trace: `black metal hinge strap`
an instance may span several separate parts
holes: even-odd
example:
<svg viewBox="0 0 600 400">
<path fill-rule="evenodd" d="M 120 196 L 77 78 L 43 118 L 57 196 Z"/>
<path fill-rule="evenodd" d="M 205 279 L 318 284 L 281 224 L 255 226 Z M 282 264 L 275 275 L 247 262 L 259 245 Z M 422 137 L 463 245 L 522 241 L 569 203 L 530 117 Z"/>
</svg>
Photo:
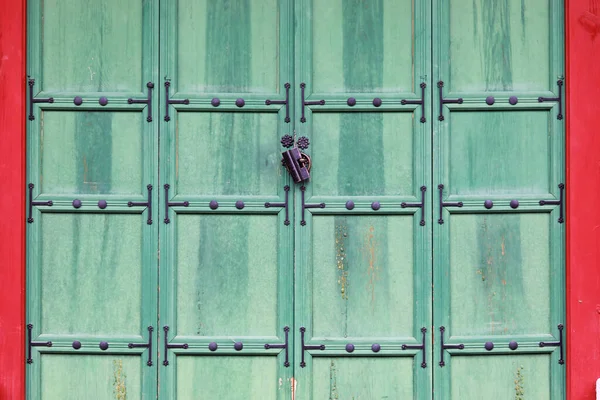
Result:
<svg viewBox="0 0 600 400">
<path fill-rule="evenodd" d="M 152 90 L 154 87 L 154 83 L 152 82 L 148 82 L 147 84 L 148 92 L 147 99 L 137 99 L 129 98 L 128 100 L 128 104 L 146 104 L 148 105 L 148 109 L 147 122 L 151 122 L 153 120 L 152 117 Z"/>
<path fill-rule="evenodd" d="M 425 202 L 425 198 L 426 186 L 421 186 L 420 191 L 421 189 L 421 202 L 419 203 L 410 203 L 402 202 L 401 205 L 402 208 L 407 208 L 416 207 L 421 208 L 421 215 L 420 226 L 424 226 L 425 224 L 424 214 Z"/>
<path fill-rule="evenodd" d="M 420 85 L 421 90 L 422 94 L 420 100 L 404 100 L 406 99 L 401 100 L 401 104 L 403 105 L 412 104 L 416 104 L 421 105 L 422 116 L 421 116 L 420 120 L 421 124 L 426 122 L 425 113 L 425 104 L 424 106 L 425 93 L 426 83 L 422 82 Z"/>
<path fill-rule="evenodd" d="M 300 122 L 304 123 L 306 122 L 305 113 L 305 106 L 310 105 L 325 105 L 325 100 L 311 101 L 305 101 L 305 90 L 306 84 L 301 82 L 300 86 L 301 90 L 302 108 L 301 118 Z"/>
<path fill-rule="evenodd" d="M 170 82 L 166 80 L 164 84 L 165 88 L 165 115 L 164 120 L 168 122 L 171 119 L 169 115 L 169 105 L 172 104 L 182 104 L 189 105 L 189 99 L 179 100 L 172 100 L 169 98 L 169 94 Z"/>
<path fill-rule="evenodd" d="M 28 215 L 27 222 L 29 223 L 33 223 L 34 221 L 32 214 L 33 210 L 33 206 L 51 206 L 53 205 L 53 201 L 33 201 L 33 192 L 34 186 L 33 182 L 28 184 L 29 194 Z"/>
<path fill-rule="evenodd" d="M 439 217 L 438 221 L 439 225 L 444 223 L 443 216 L 443 207 L 457 207 L 462 208 L 463 206 L 463 202 L 444 202 L 443 199 L 443 191 L 444 187 L 443 183 L 438 185 L 439 195 Z"/>
<path fill-rule="evenodd" d="M 285 196 L 285 202 L 283 203 L 275 203 L 267 202 L 263 205 L 267 208 L 274 207 L 285 207 L 285 219 L 284 224 L 286 225 L 290 225 L 289 216 L 288 203 L 290 187 L 288 185 L 284 186 Z"/>
<path fill-rule="evenodd" d="M 169 197 L 168 192 L 170 187 L 169 183 L 164 185 L 165 195 L 165 216 L 164 221 L 165 225 L 170 223 L 169 214 L 169 207 L 178 206 L 188 207 L 189 206 L 189 202 L 188 201 L 178 202 L 169 202 Z"/>
<path fill-rule="evenodd" d="M 179 344 L 169 344 L 168 341 L 168 335 L 169 329 L 168 325 L 163 327 L 164 335 L 164 358 L 163 363 L 164 367 L 169 365 L 168 356 L 168 349 L 177 348 L 188 349 L 188 346 L 189 347 L 187 343 Z"/>
<path fill-rule="evenodd" d="M 128 348 L 148 348 L 148 358 L 147 363 L 148 367 L 153 365 L 152 356 L 152 346 L 153 332 L 154 328 L 152 326 L 148 326 L 147 331 L 148 329 L 149 340 L 148 338 L 148 343 L 130 343 L 128 344 Z"/>
<path fill-rule="evenodd" d="M 561 78 L 557 81 L 558 89 L 558 97 L 539 97 L 537 102 L 556 101 L 559 103 L 559 111 L 557 117 L 558 121 L 563 119 L 562 108 L 562 89 L 564 82 Z"/>
<path fill-rule="evenodd" d="M 36 342 L 32 341 L 32 331 L 33 327 L 32 323 L 27 325 L 28 335 L 28 350 L 27 363 L 29 364 L 33 363 L 32 354 L 32 347 L 38 346 L 51 347 L 53 345 L 51 341 L 43 342 Z"/>
<path fill-rule="evenodd" d="M 558 187 L 560 191 L 560 195 L 559 200 L 540 200 L 539 202 L 540 206 L 551 205 L 558 205 L 560 206 L 559 211 L 559 215 L 558 222 L 563 224 L 564 220 L 563 208 L 564 190 L 565 186 L 562 182 L 558 186 Z"/>
<path fill-rule="evenodd" d="M 443 90 L 444 82 L 440 80 L 437 84 L 439 91 L 439 114 L 438 118 L 439 122 L 444 120 L 443 109 L 443 105 L 449 103 L 460 104 L 464 103 L 462 98 L 452 99 L 444 99 L 443 96 Z"/>
<path fill-rule="evenodd" d="M 426 335 L 427 329 L 424 327 L 421 328 L 422 338 L 422 344 L 418 345 L 409 345 L 403 344 L 402 346 L 402 350 L 413 349 L 418 349 L 422 350 L 422 361 L 421 365 L 422 369 L 427 367 L 426 358 Z"/>
<path fill-rule="evenodd" d="M 301 186 L 301 198 L 302 202 L 301 225 L 304 226 L 306 225 L 305 216 L 305 209 L 310 208 L 325 208 L 325 203 L 311 204 L 305 204 L 305 190 L 306 190 L 305 186 Z"/>
<path fill-rule="evenodd" d="M 284 100 L 273 100 L 267 99 L 265 102 L 266 105 L 277 104 L 285 104 L 286 108 L 286 113 L 285 122 L 288 123 L 290 122 L 289 111 L 289 90 L 291 86 L 290 83 L 286 83 L 284 87 L 285 87 L 286 91 L 286 99 Z"/>
<path fill-rule="evenodd" d="M 147 184 L 148 197 L 148 201 L 146 202 L 133 202 L 129 201 L 128 203 L 128 207 L 137 207 L 141 206 L 144 207 L 148 207 L 148 214 L 147 223 L 148 225 L 152 224 L 152 192 L 153 186 L 149 184 L 148 186 Z"/>
<path fill-rule="evenodd" d="M 300 367 L 303 368 L 306 366 L 305 358 L 305 354 L 304 354 L 306 350 L 325 350 L 325 345 L 321 344 L 322 345 L 306 345 L 305 343 L 305 339 L 304 339 L 306 328 L 301 326 L 300 330 L 301 334 L 301 339 L 302 353 Z"/>
<path fill-rule="evenodd" d="M 564 327 L 563 324 L 558 324 L 559 336 L 559 341 L 549 342 L 539 342 L 539 347 L 555 346 L 559 346 L 560 348 L 560 358 L 558 362 L 558 363 L 562 365 L 566 362 L 564 361 L 563 344 L 563 331 Z"/>
<path fill-rule="evenodd" d="M 28 119 L 31 121 L 35 120 L 35 116 L 33 110 L 33 104 L 36 103 L 54 103 L 54 99 L 53 97 L 47 98 L 38 98 L 36 99 L 34 98 L 33 89 L 35 83 L 35 79 L 30 79 L 28 80 L 29 92 L 29 101 L 30 99 L 29 108 L 29 114 Z"/>
<path fill-rule="evenodd" d="M 286 368 L 290 366 L 289 359 L 288 339 L 290 328 L 286 325 L 283 330 L 284 330 L 285 338 L 285 343 L 281 344 L 265 344 L 264 347 L 266 349 L 278 349 L 280 348 L 285 349 L 285 360 L 284 365 Z"/>
<path fill-rule="evenodd" d="M 440 359 L 439 364 L 440 368 L 445 366 L 444 355 L 444 350 L 449 349 L 458 349 L 463 350 L 464 348 L 464 344 L 445 344 L 444 341 L 445 328 L 446 327 L 442 326 L 439 328 L 440 332 L 441 343 L 440 354 Z"/>
</svg>

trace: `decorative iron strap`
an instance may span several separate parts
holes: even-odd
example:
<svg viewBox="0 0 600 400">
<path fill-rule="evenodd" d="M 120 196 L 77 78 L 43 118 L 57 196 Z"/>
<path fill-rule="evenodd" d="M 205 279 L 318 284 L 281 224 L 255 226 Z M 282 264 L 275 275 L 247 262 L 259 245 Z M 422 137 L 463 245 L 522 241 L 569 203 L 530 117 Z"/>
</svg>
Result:
<svg viewBox="0 0 600 400">
<path fill-rule="evenodd" d="M 286 92 L 286 99 L 284 100 L 272 100 L 268 99 L 264 101 L 266 105 L 277 104 L 285 104 L 286 109 L 286 113 L 285 122 L 288 123 L 290 122 L 289 109 L 289 90 L 291 86 L 290 83 L 285 83 L 284 88 L 285 86 Z"/>
<path fill-rule="evenodd" d="M 168 337 L 169 327 L 167 326 L 163 326 L 164 336 L 164 358 L 163 363 L 164 367 L 169 365 L 168 356 L 168 349 L 177 348 L 188 349 L 188 346 L 189 347 L 187 343 L 179 344 L 169 344 L 168 341 Z"/>
<path fill-rule="evenodd" d="M 439 91 L 439 114 L 438 118 L 439 122 L 444 120 L 443 109 L 443 105 L 446 104 L 452 103 L 456 104 L 460 104 L 464 103 L 462 98 L 452 99 L 444 99 L 443 96 L 443 90 L 444 82 L 440 80 L 437 84 Z"/>
<path fill-rule="evenodd" d="M 169 214 L 169 207 L 180 206 L 186 207 L 190 206 L 188 201 L 178 202 L 170 202 L 169 200 L 169 196 L 168 194 L 170 186 L 169 184 L 165 184 L 164 186 L 165 196 L 165 216 L 164 221 L 165 225 L 170 223 Z"/>
<path fill-rule="evenodd" d="M 47 347 L 52 347 L 53 343 L 51 341 L 41 342 L 36 342 L 32 341 L 32 331 L 33 327 L 32 323 L 27 325 L 28 335 L 28 347 L 27 360 L 26 360 L 28 364 L 32 364 L 33 363 L 32 354 L 32 347 L 42 346 Z"/>
<path fill-rule="evenodd" d="M 439 197 L 439 217 L 438 221 L 439 225 L 444 223 L 443 216 L 443 207 L 457 207 L 462 208 L 463 206 L 463 202 L 444 202 L 443 199 L 443 191 L 444 187 L 443 183 L 438 185 Z"/>
<path fill-rule="evenodd" d="M 28 215 L 27 222 L 29 223 L 33 223 L 34 219 L 32 215 L 33 211 L 33 206 L 47 206 L 51 207 L 53 205 L 53 201 L 33 201 L 33 192 L 34 186 L 33 182 L 28 184 L 29 194 Z"/>
<path fill-rule="evenodd" d="M 305 90 L 306 84 L 301 82 L 300 87 L 301 88 L 302 110 L 300 122 L 304 123 L 306 122 L 305 113 L 305 107 L 309 105 L 325 105 L 325 100 L 311 101 L 305 101 Z"/>
<path fill-rule="evenodd" d="M 420 85 L 421 91 L 421 99 L 417 100 L 404 100 L 406 99 L 401 100 L 401 104 L 403 105 L 412 104 L 416 104 L 421 105 L 422 116 L 421 116 L 420 120 L 421 124 L 426 122 L 425 113 L 425 105 L 424 101 L 425 97 L 425 93 L 426 83 L 422 82 Z"/>
<path fill-rule="evenodd" d="M 559 110 L 557 116 L 558 121 L 563 119 L 562 108 L 562 89 L 564 82 L 561 78 L 557 81 L 558 89 L 558 97 L 540 97 L 538 98 L 538 102 L 540 102 L 557 101 L 559 105 Z"/>
<path fill-rule="evenodd" d="M 413 349 L 418 349 L 422 350 L 422 361 L 421 365 L 422 369 L 427 367 L 426 358 L 426 335 L 427 329 L 424 327 L 421 328 L 422 338 L 422 344 L 418 345 L 409 345 L 403 344 L 402 346 L 402 350 Z"/>
<path fill-rule="evenodd" d="M 148 82 L 146 86 L 147 86 L 148 90 L 148 94 L 146 99 L 137 99 L 129 98 L 128 100 L 128 104 L 147 104 L 148 108 L 147 122 L 151 122 L 153 120 L 152 117 L 152 91 L 154 87 L 154 83 L 152 82 Z"/>
<path fill-rule="evenodd" d="M 152 191 L 153 187 L 150 183 L 148 186 L 147 184 L 148 197 L 148 201 L 146 202 L 135 202 L 129 201 L 128 203 L 128 207 L 147 207 L 148 209 L 148 213 L 147 224 L 150 225 L 152 224 Z"/>
<path fill-rule="evenodd" d="M 304 226 L 306 225 L 305 216 L 305 209 L 310 208 L 325 208 L 325 203 L 311 204 L 306 204 L 305 201 L 305 190 L 306 190 L 305 186 L 301 186 L 301 198 L 302 202 L 301 225 Z"/>
<path fill-rule="evenodd" d="M 301 334 L 301 339 L 302 353 L 300 367 L 303 368 L 306 366 L 305 358 L 305 354 L 304 354 L 306 350 L 325 350 L 325 345 L 321 344 L 322 345 L 306 345 L 305 343 L 305 339 L 304 339 L 306 328 L 301 326 L 300 330 Z"/>
<path fill-rule="evenodd" d="M 151 366 L 153 365 L 152 356 L 152 346 L 153 332 L 154 328 L 152 326 L 148 326 L 147 331 L 148 329 L 148 334 L 149 338 L 147 343 L 130 343 L 128 344 L 128 348 L 132 349 L 133 348 L 148 348 L 148 355 L 147 366 Z"/>
<path fill-rule="evenodd" d="M 564 222 L 563 207 L 564 190 L 565 186 L 562 182 L 558 186 L 558 187 L 560 191 L 560 195 L 559 200 L 540 200 L 539 202 L 540 206 L 553 205 L 558 205 L 560 206 L 559 211 L 559 215 L 558 222 L 562 224 Z"/>
<path fill-rule="evenodd" d="M 286 368 L 290 366 L 289 360 L 288 345 L 288 339 L 290 328 L 286 325 L 283 330 L 284 330 L 285 338 L 285 343 L 281 344 L 265 344 L 264 347 L 266 350 L 273 349 L 278 349 L 280 348 L 285 349 L 285 358 L 284 365 Z"/>
<path fill-rule="evenodd" d="M 33 109 L 33 104 L 36 103 L 54 103 L 54 99 L 53 97 L 45 98 L 34 98 L 33 89 L 33 88 L 35 84 L 35 80 L 34 79 L 30 79 L 28 80 L 29 92 L 29 114 L 28 119 L 31 121 L 35 120 L 35 117 Z"/>
<path fill-rule="evenodd" d="M 463 350 L 464 348 L 464 344 L 445 344 L 444 341 L 445 328 L 446 327 L 442 326 L 439 328 L 440 332 L 440 338 L 441 342 L 440 353 L 440 359 L 439 364 L 440 368 L 445 366 L 444 355 L 444 350 L 449 349 L 458 349 Z"/>
<path fill-rule="evenodd" d="M 169 122 L 171 119 L 169 115 L 169 105 L 172 104 L 180 104 L 189 105 L 189 99 L 179 100 L 170 100 L 169 95 L 170 81 L 165 81 L 164 85 L 165 87 L 165 112 L 164 121 Z"/>
<path fill-rule="evenodd" d="M 562 324 L 558 324 L 559 336 L 559 341 L 547 342 L 539 342 L 539 347 L 555 346 L 559 346 L 560 348 L 560 357 L 558 363 L 562 365 L 566 362 L 564 361 L 563 344 L 563 333 L 564 325 Z"/>
<path fill-rule="evenodd" d="M 412 203 L 402 202 L 401 205 L 402 208 L 407 208 L 416 207 L 421 208 L 421 215 L 420 226 L 425 226 L 424 212 L 425 204 L 425 198 L 426 186 L 421 186 L 420 191 L 421 189 L 421 202 L 419 203 Z"/>
<path fill-rule="evenodd" d="M 290 225 L 289 216 L 288 203 L 290 187 L 288 185 L 284 186 L 285 196 L 285 202 L 283 203 L 275 203 L 267 202 L 264 204 L 265 208 L 276 207 L 285 207 L 285 219 L 284 224 L 287 225 L 285 226 Z"/>
</svg>

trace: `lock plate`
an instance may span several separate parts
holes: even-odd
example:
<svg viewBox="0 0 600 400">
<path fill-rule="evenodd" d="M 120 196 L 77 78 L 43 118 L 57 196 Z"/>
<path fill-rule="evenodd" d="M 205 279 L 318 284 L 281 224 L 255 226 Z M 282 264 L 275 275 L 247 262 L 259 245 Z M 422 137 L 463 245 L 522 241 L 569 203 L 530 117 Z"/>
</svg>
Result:
<svg viewBox="0 0 600 400">
<path fill-rule="evenodd" d="M 306 154 L 302 152 L 297 148 L 293 148 L 282 153 L 283 157 L 282 162 L 290 174 L 290 175 L 295 183 L 300 183 L 309 179 L 310 177 L 311 161 L 310 157 Z"/>
</svg>

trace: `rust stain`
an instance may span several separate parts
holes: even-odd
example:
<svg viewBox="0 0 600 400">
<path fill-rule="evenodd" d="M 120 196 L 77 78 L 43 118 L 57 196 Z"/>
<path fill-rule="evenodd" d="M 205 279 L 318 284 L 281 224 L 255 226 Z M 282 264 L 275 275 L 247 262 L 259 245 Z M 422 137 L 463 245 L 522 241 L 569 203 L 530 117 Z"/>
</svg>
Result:
<svg viewBox="0 0 600 400">
<path fill-rule="evenodd" d="M 502 239 L 501 248 L 501 252 L 502 256 L 505 256 L 506 252 L 505 242 L 505 238 L 503 235 Z"/>
<path fill-rule="evenodd" d="M 515 375 L 514 383 L 515 385 L 515 400 L 524 400 L 524 382 L 523 367 L 522 365 L 517 368 Z"/>
<path fill-rule="evenodd" d="M 113 385 L 113 391 L 115 395 L 115 400 L 126 400 L 127 398 L 126 380 L 126 376 L 123 370 L 122 360 L 118 359 L 119 360 L 113 360 L 113 378 L 114 376 Z"/>
<path fill-rule="evenodd" d="M 291 391 L 292 397 L 291 395 L 292 400 L 295 400 L 295 396 L 297 385 L 297 380 L 293 377 L 290 379 Z"/>
<path fill-rule="evenodd" d="M 347 227 L 343 225 L 338 225 L 336 228 L 336 237 L 335 241 L 336 249 L 336 262 L 339 274 L 338 283 L 340 286 L 341 295 L 342 299 L 347 300 L 348 298 L 348 293 L 347 289 L 348 285 L 347 256 L 345 245 L 346 243 L 346 239 L 348 236 Z"/>
<path fill-rule="evenodd" d="M 371 304 L 374 309 L 375 303 L 375 289 L 376 283 L 379 279 L 379 267 L 377 264 L 376 252 L 377 242 L 374 237 L 374 228 L 375 227 L 371 226 L 365 238 L 365 244 L 364 248 L 366 257 L 368 262 L 368 267 L 367 271 L 369 278 L 367 284 L 367 288 L 371 294 Z"/>
</svg>

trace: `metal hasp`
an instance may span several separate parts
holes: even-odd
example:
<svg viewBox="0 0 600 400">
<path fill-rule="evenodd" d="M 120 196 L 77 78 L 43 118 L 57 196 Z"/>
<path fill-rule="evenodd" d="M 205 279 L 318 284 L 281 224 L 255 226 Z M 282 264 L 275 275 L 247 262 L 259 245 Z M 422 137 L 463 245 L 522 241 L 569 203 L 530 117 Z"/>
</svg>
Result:
<svg viewBox="0 0 600 400">
<path fill-rule="evenodd" d="M 153 187 L 151 184 L 147 185 L 148 197 L 148 201 L 146 202 L 135 202 L 129 201 L 128 203 L 128 207 L 148 207 L 148 213 L 147 224 L 150 225 L 152 224 L 152 191 Z"/>
<path fill-rule="evenodd" d="M 538 97 L 538 102 L 557 101 L 559 104 L 559 111 L 557 117 L 558 121 L 563 119 L 562 108 L 562 88 L 564 84 L 564 82 L 561 78 L 557 81 L 558 89 L 558 97 Z"/>
<path fill-rule="evenodd" d="M 168 325 L 163 327 L 164 335 L 164 358 L 163 363 L 164 367 L 169 365 L 168 356 L 168 349 L 177 348 L 188 349 L 188 346 L 189 347 L 187 343 L 179 344 L 169 344 L 168 341 L 168 333 L 169 329 Z"/>
<path fill-rule="evenodd" d="M 426 122 L 425 113 L 425 103 L 424 105 L 425 93 L 426 83 L 422 82 L 420 85 L 421 91 L 421 99 L 419 100 L 408 100 L 404 99 L 400 101 L 402 105 L 412 104 L 416 104 L 421 105 L 422 116 L 421 116 L 420 120 L 421 124 Z"/>
<path fill-rule="evenodd" d="M 305 216 L 305 209 L 310 208 L 325 208 L 325 203 L 311 204 L 305 204 L 305 190 L 306 190 L 305 186 L 301 186 L 301 200 L 302 202 L 301 225 L 304 226 L 306 225 Z"/>
<path fill-rule="evenodd" d="M 169 183 L 164 185 L 165 197 L 165 216 L 164 221 L 165 225 L 170 223 L 169 214 L 169 207 L 178 206 L 188 207 L 189 206 L 189 202 L 188 201 L 178 202 L 169 202 L 169 197 L 168 192 L 170 187 Z"/>
<path fill-rule="evenodd" d="M 289 360 L 288 343 L 288 338 L 290 329 L 287 325 L 282 329 L 284 330 L 285 338 L 285 343 L 281 344 L 265 344 L 264 347 L 266 350 L 273 349 L 285 349 L 285 358 L 284 365 L 286 368 L 290 366 Z"/>
<path fill-rule="evenodd" d="M 33 182 L 28 184 L 29 194 L 28 215 L 27 222 L 29 223 L 33 223 L 34 221 L 32 214 L 33 210 L 33 206 L 51 206 L 53 205 L 53 201 L 33 201 L 33 192 L 34 186 Z"/>
<path fill-rule="evenodd" d="M 566 364 L 565 363 L 564 359 L 563 346 L 563 333 L 564 325 L 562 324 L 558 324 L 559 336 L 559 340 L 557 343 L 556 341 L 552 342 L 539 342 L 539 347 L 558 346 L 560 347 L 560 357 L 558 363 L 562 365 Z"/>
<path fill-rule="evenodd" d="M 564 222 L 563 207 L 564 190 L 565 186 L 562 182 L 558 186 L 558 187 L 560 191 L 560 195 L 559 200 L 540 200 L 539 203 L 540 206 L 551 205 L 558 205 L 560 206 L 559 211 L 559 215 L 558 222 L 562 224 Z"/>
<path fill-rule="evenodd" d="M 300 327 L 301 339 L 302 353 L 300 367 L 303 368 L 306 366 L 305 358 L 305 354 L 304 354 L 306 350 L 325 350 L 325 345 L 321 344 L 322 345 L 306 345 L 305 342 L 305 337 L 304 339 L 306 328 L 304 327 Z"/>
<path fill-rule="evenodd" d="M 154 328 L 152 326 L 148 326 L 148 329 L 147 327 L 149 337 L 147 343 L 130 343 L 128 344 L 128 348 L 132 349 L 133 348 L 148 348 L 148 355 L 147 366 L 151 366 L 153 365 L 152 356 L 152 344 L 153 332 Z"/>
<path fill-rule="evenodd" d="M 305 106 L 312 105 L 325 105 L 325 100 L 311 101 L 305 101 L 305 90 L 306 84 L 301 82 L 300 86 L 301 90 L 302 108 L 301 117 L 300 121 L 303 123 L 307 122 L 306 121 L 305 114 Z"/>
<path fill-rule="evenodd" d="M 463 350 L 464 348 L 464 344 L 445 344 L 444 341 L 445 328 L 446 327 L 442 326 L 439 328 L 440 334 L 441 345 L 440 352 L 440 359 L 439 364 L 440 368 L 445 366 L 444 355 L 444 350 L 449 349 L 458 349 Z"/>
<path fill-rule="evenodd" d="M 424 212 L 425 204 L 425 198 L 426 186 L 421 186 L 420 191 L 421 189 L 421 202 L 419 203 L 412 203 L 402 202 L 401 205 L 402 208 L 409 208 L 416 207 L 421 208 L 421 215 L 420 226 L 425 226 Z"/>
<path fill-rule="evenodd" d="M 444 99 L 443 96 L 443 90 L 444 82 L 440 80 L 437 84 L 439 91 L 439 114 L 438 118 L 439 122 L 444 120 L 443 109 L 443 105 L 446 104 L 452 103 L 456 104 L 460 104 L 464 103 L 462 98 L 452 99 Z"/>
<path fill-rule="evenodd" d="M 402 350 L 414 349 L 418 349 L 422 350 L 422 361 L 421 365 L 422 369 L 427 367 L 426 358 L 426 335 L 427 329 L 424 327 L 421 328 L 422 338 L 422 344 L 418 345 L 409 345 L 403 344 L 402 346 Z"/>
<path fill-rule="evenodd" d="M 282 153 L 283 158 L 282 161 L 283 165 L 285 166 L 289 173 L 295 183 L 300 183 L 309 179 L 311 174 L 309 173 L 310 167 L 310 158 L 305 154 L 301 152 L 298 148 L 295 147 Z"/>
<path fill-rule="evenodd" d="M 35 116 L 33 110 L 33 104 L 36 103 L 54 103 L 54 99 L 53 97 L 45 98 L 40 98 L 34 99 L 33 90 L 34 85 L 36 80 L 32 79 L 28 79 L 29 93 L 29 101 L 30 99 L 29 108 L 29 114 L 28 119 L 31 121 L 35 120 Z"/>
<path fill-rule="evenodd" d="M 285 86 L 286 92 L 286 99 L 284 100 L 272 100 L 268 99 L 264 101 L 266 105 L 279 104 L 285 104 L 286 108 L 286 113 L 285 122 L 288 123 L 290 122 L 289 109 L 289 90 L 291 86 L 290 83 L 285 83 L 284 88 Z"/>
<path fill-rule="evenodd" d="M 129 98 L 128 100 L 128 104 L 146 104 L 148 105 L 148 109 L 147 122 L 151 122 L 153 120 L 152 117 L 152 90 L 154 87 L 154 83 L 152 82 L 148 82 L 147 84 L 148 92 L 147 99 L 137 99 Z"/>
<path fill-rule="evenodd" d="M 33 363 L 32 354 L 32 347 L 41 346 L 48 347 L 52 347 L 53 343 L 51 341 L 43 342 L 36 342 L 32 341 L 32 331 L 33 327 L 32 323 L 27 325 L 28 335 L 28 347 L 27 360 L 26 360 L 28 364 L 32 364 Z"/>
<path fill-rule="evenodd" d="M 457 207 L 462 208 L 463 206 L 463 202 L 444 202 L 443 199 L 443 191 L 444 187 L 443 183 L 438 185 L 439 195 L 439 215 L 438 224 L 442 224 L 444 223 L 443 216 L 443 207 Z"/>
<path fill-rule="evenodd" d="M 170 121 L 169 110 L 169 105 L 172 104 L 180 104 L 189 105 L 189 99 L 179 100 L 170 100 L 169 95 L 170 81 L 165 81 L 164 85 L 165 87 L 165 115 L 164 119 L 166 122 Z"/>
<path fill-rule="evenodd" d="M 275 203 L 267 202 L 264 204 L 265 208 L 276 207 L 285 207 L 285 219 L 284 224 L 286 225 L 290 225 L 289 214 L 288 204 L 290 187 L 288 185 L 284 186 L 285 196 L 285 202 L 283 203 Z"/>
</svg>

